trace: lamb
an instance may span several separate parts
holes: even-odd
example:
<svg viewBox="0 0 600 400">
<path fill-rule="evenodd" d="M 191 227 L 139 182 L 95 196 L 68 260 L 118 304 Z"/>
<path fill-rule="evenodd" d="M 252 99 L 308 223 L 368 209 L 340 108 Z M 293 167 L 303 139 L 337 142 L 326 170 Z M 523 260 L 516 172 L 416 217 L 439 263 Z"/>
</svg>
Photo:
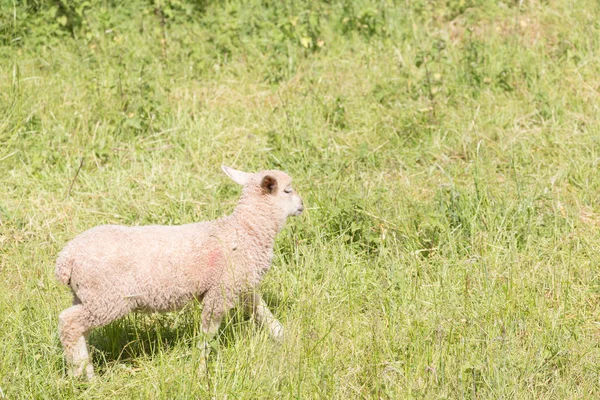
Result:
<svg viewBox="0 0 600 400">
<path fill-rule="evenodd" d="M 194 299 L 202 302 L 202 341 L 198 344 L 207 356 L 209 349 L 208 342 L 216 333 L 224 315 L 240 300 L 256 321 L 267 328 L 271 337 L 280 342 L 283 338 L 283 327 L 268 309 L 264 301 L 255 289 L 271 265 L 275 236 L 282 229 L 287 217 L 300 215 L 304 208 L 302 200 L 291 187 L 291 179 L 285 172 L 275 170 L 247 173 L 223 166 L 223 171 L 237 183 L 243 186 L 241 197 L 232 214 L 217 220 L 177 226 L 150 226 L 128 227 L 116 225 L 97 226 L 82 233 L 67 244 L 59 254 L 56 265 L 56 279 L 70 287 L 74 295 L 73 304 L 59 315 L 59 334 L 69 369 L 75 378 L 84 375 L 90 380 L 94 374 L 87 344 L 87 337 L 91 329 L 105 325 L 132 312 L 165 312 L 179 309 Z"/>
</svg>

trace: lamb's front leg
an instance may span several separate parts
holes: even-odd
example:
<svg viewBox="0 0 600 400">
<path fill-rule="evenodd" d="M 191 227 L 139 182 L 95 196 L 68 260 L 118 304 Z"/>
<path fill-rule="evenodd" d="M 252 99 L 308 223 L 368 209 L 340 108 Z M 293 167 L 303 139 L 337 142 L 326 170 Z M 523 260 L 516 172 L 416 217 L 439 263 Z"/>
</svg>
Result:
<svg viewBox="0 0 600 400">
<path fill-rule="evenodd" d="M 247 293 L 244 297 L 244 306 L 247 312 L 253 316 L 259 324 L 265 326 L 269 331 L 271 338 L 279 343 L 283 342 L 284 336 L 284 330 L 282 324 L 275 318 L 258 292 L 254 291 L 250 293 Z"/>
<path fill-rule="evenodd" d="M 209 293 L 205 296 L 202 313 L 202 338 L 197 347 L 201 350 L 201 360 L 199 369 L 199 373 L 202 374 L 206 371 L 207 362 L 210 351 L 210 342 L 214 337 L 217 332 L 225 313 L 231 308 L 228 301 L 216 293 Z"/>
</svg>

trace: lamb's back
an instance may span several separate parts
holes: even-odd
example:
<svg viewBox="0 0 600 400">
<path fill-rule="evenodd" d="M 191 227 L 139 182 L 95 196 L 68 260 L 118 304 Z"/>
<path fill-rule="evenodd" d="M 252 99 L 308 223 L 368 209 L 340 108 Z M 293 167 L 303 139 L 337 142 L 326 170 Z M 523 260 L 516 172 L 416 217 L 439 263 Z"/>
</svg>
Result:
<svg viewBox="0 0 600 400">
<path fill-rule="evenodd" d="M 144 274 L 158 278 L 166 272 L 173 273 L 181 266 L 188 265 L 193 262 L 204 242 L 209 240 L 211 233 L 211 222 L 205 222 L 178 226 L 164 226 L 156 225 L 133 227 L 114 225 L 103 225 L 92 228 L 82 233 L 69 242 L 60 254 L 57 261 L 57 276 L 60 281 L 73 287 L 80 280 L 88 281 L 97 278 L 105 280 L 123 280 Z"/>
</svg>

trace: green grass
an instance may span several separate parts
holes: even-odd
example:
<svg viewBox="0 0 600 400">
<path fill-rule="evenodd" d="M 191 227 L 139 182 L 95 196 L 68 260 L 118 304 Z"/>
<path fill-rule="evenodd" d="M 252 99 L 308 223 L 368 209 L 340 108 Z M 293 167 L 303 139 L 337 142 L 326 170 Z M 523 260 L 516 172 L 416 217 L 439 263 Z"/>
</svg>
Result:
<svg viewBox="0 0 600 400">
<path fill-rule="evenodd" d="M 229 2 L 133 1 L 122 7 L 109 2 L 0 2 L 0 398 L 199 398 L 523 398 L 544 399 L 600 397 L 600 124 L 600 9 L 596 1 L 493 1 L 403 2 L 380 1 L 278 2 L 233 0 Z M 69 291 L 53 279 L 56 254 L 75 235 L 97 224 L 177 224 L 216 218 L 232 210 L 240 190 L 219 171 L 222 163 L 244 170 L 278 168 L 289 172 L 309 209 L 302 217 L 290 221 L 277 240 L 275 260 L 261 291 L 287 331 L 286 343 L 279 347 L 238 311 L 224 322 L 206 376 L 197 376 L 199 307 L 163 315 L 133 315 L 94 332 L 91 337 L 97 379 L 88 383 L 68 379 L 57 334 L 57 314 L 71 303 Z"/>
</svg>

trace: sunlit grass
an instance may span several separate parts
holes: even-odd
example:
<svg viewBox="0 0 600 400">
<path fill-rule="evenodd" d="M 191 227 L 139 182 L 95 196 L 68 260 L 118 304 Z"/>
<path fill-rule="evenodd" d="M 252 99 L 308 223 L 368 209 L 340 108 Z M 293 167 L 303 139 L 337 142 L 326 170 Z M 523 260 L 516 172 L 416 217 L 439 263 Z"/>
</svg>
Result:
<svg viewBox="0 0 600 400">
<path fill-rule="evenodd" d="M 482 2 L 448 5 L 368 3 L 212 3 L 186 12 L 171 1 L 157 7 L 139 2 L 108 9 L 99 4 L 88 10 L 84 25 L 61 37 L 47 25 L 13 28 L 25 36 L 0 48 L 0 387 L 7 398 L 590 398 L 599 396 L 600 202 L 599 15 L 595 2 L 538 4 L 532 1 L 521 4 Z M 99 224 L 178 224 L 216 218 L 232 210 L 240 191 L 220 172 L 221 163 L 245 170 L 280 168 L 290 173 L 308 211 L 288 224 L 277 240 L 275 260 L 261 291 L 286 330 L 286 342 L 279 347 L 239 311 L 232 313 L 222 326 L 206 375 L 198 375 L 199 352 L 197 348 L 200 306 L 164 315 L 133 315 L 93 332 L 90 339 L 98 377 L 89 383 L 68 379 L 57 334 L 57 314 L 71 303 L 69 291 L 54 280 L 54 260 L 64 244 L 80 232 Z"/>
</svg>

